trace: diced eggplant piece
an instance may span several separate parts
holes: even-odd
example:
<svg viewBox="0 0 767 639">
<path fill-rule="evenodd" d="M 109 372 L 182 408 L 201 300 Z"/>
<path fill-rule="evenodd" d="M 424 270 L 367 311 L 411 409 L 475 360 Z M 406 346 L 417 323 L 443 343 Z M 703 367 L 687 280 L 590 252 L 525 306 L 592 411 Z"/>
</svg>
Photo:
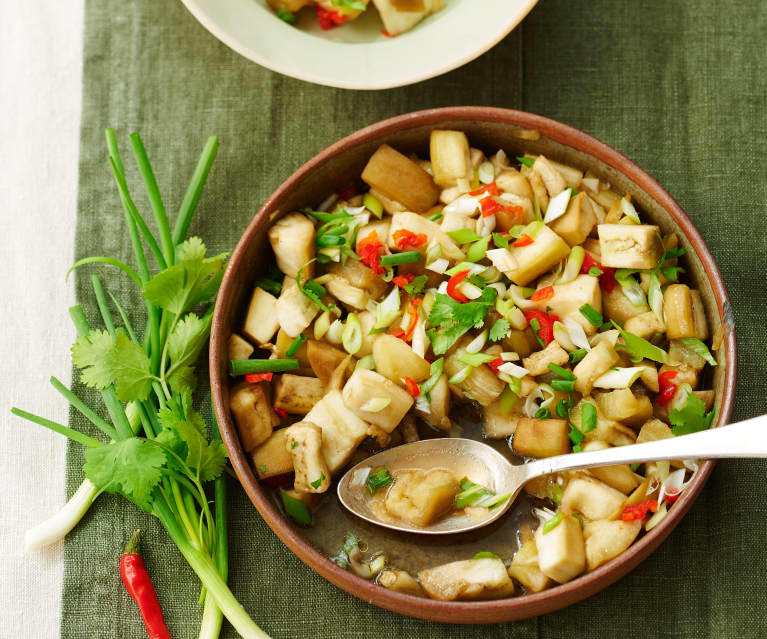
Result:
<svg viewBox="0 0 767 639">
<path fill-rule="evenodd" d="M 700 339 L 706 339 L 708 335 L 706 319 L 699 293 L 682 284 L 671 284 L 665 290 L 664 295 L 663 308 L 666 324 L 666 332 L 669 339 L 696 337 Z"/>
<path fill-rule="evenodd" d="M 453 474 L 440 468 L 427 472 L 420 470 L 408 470 L 397 472 L 395 476 L 395 480 L 385 497 L 384 506 L 390 514 L 416 526 L 426 527 L 440 517 L 453 509 L 455 496 L 460 492 L 460 486 Z"/>
<path fill-rule="evenodd" d="M 420 213 L 425 212 L 437 202 L 439 195 L 439 191 L 430 175 L 417 164 L 391 147 L 384 144 L 372 155 L 361 175 L 362 179 L 373 188 L 390 198 L 401 203 L 410 210 Z M 376 0 L 375 4 L 381 12 L 381 5 L 388 5 L 390 0 Z"/>
<path fill-rule="evenodd" d="M 567 183 L 563 177 L 549 161 L 542 155 L 537 157 L 533 165 L 532 169 L 540 175 L 543 182 L 550 197 L 554 197 L 561 192 L 567 187 Z"/>
<path fill-rule="evenodd" d="M 547 210 L 549 202 L 549 197 L 541 175 L 536 171 L 535 171 L 524 166 L 520 172 L 529 182 L 534 194 L 534 201 L 537 201 L 538 207 L 541 212 L 545 212 Z"/>
<path fill-rule="evenodd" d="M 293 463 L 291 453 L 286 449 L 285 442 L 285 436 L 287 432 L 287 428 L 281 428 L 272 432 L 268 439 L 254 449 L 251 454 L 252 462 L 259 478 L 262 479 L 282 475 L 293 471 Z"/>
<path fill-rule="evenodd" d="M 569 481 L 562 494 L 561 508 L 565 511 L 571 513 L 576 512 L 581 513 L 588 519 L 592 520 L 609 518 L 617 511 L 622 508 L 626 498 L 623 493 L 594 478 L 586 476 L 577 476 Z"/>
<path fill-rule="evenodd" d="M 317 377 L 327 386 L 334 372 L 341 363 L 348 357 L 346 352 L 336 347 L 326 343 L 314 340 L 307 340 L 307 357 L 311 367 Z"/>
<path fill-rule="evenodd" d="M 607 341 L 601 341 L 587 353 L 585 357 L 574 367 L 573 373 L 576 377 L 575 389 L 585 396 L 590 394 L 594 381 L 618 362 L 618 356 L 614 348 Z"/>
<path fill-rule="evenodd" d="M 400 339 L 388 334 L 380 334 L 373 344 L 373 355 L 378 372 L 397 384 L 403 385 L 403 377 L 409 377 L 416 382 L 420 382 L 428 378 L 430 374 L 430 365 L 425 359 L 416 354 L 408 344 Z"/>
<path fill-rule="evenodd" d="M 276 316 L 279 325 L 290 337 L 295 338 L 307 328 L 319 311 L 319 307 L 315 304 L 305 295 L 301 292 L 294 278 L 285 278 L 280 296 L 275 304 Z"/>
<path fill-rule="evenodd" d="M 706 361 L 699 355 L 685 346 L 680 340 L 670 340 L 668 353 L 669 353 L 668 362 L 675 364 L 685 364 L 690 366 L 694 369 L 699 372 L 705 367 Z"/>
<path fill-rule="evenodd" d="M 251 297 L 242 332 L 246 337 L 260 345 L 270 341 L 279 327 L 277 312 L 277 298 L 259 287 L 256 287 Z"/>
<path fill-rule="evenodd" d="M 526 331 L 512 329 L 509 333 L 503 340 L 503 342 L 505 349 L 516 353 L 521 357 L 525 357 L 531 353 L 534 348 L 539 348 L 538 343 L 534 335 L 532 338 L 535 342 L 534 346 L 528 338 Z"/>
<path fill-rule="evenodd" d="M 246 340 L 236 334 L 232 334 L 229 339 L 228 344 L 228 354 L 230 360 L 244 360 L 249 358 L 254 351 L 254 347 Z"/>
<path fill-rule="evenodd" d="M 611 292 L 603 291 L 602 296 L 602 301 L 605 318 L 622 324 L 629 319 L 650 311 L 650 307 L 646 304 L 634 305 L 625 294 L 621 286 L 615 286 Z"/>
<path fill-rule="evenodd" d="M 677 372 L 672 381 L 675 385 L 679 386 L 683 384 L 688 384 L 694 389 L 697 385 L 700 372 L 691 365 L 682 363 L 682 364 L 675 365 L 663 364 L 659 370 L 659 375 L 671 371 Z"/>
<path fill-rule="evenodd" d="M 355 355 L 356 357 L 361 358 L 372 354 L 374 341 L 379 336 L 376 334 L 369 334 L 376 322 L 376 318 L 375 314 L 369 311 L 363 311 L 357 314 L 362 330 L 362 343 L 360 349 Z"/>
<path fill-rule="evenodd" d="M 659 227 L 654 225 L 620 224 L 599 224 L 598 229 L 602 265 L 609 267 L 633 269 L 650 269 L 655 268 L 663 252 L 663 246 L 659 238 Z"/>
<path fill-rule="evenodd" d="M 554 167 L 562 176 L 569 187 L 576 189 L 579 187 L 584 174 L 583 171 L 568 165 L 562 164 L 553 160 L 548 160 L 550 165 Z"/>
<path fill-rule="evenodd" d="M 422 597 L 426 597 L 426 593 L 421 586 L 408 572 L 401 570 L 387 569 L 380 573 L 377 583 L 387 589 L 406 594 Z"/>
<path fill-rule="evenodd" d="M 355 450 L 367 435 L 368 424 L 359 418 L 345 406 L 340 392 L 335 390 L 327 393 L 312 409 L 307 415 L 305 419 L 319 426 L 322 430 L 322 454 L 332 475 L 342 469 Z"/>
<path fill-rule="evenodd" d="M 583 273 L 570 282 L 563 284 L 553 284 L 554 295 L 546 300 L 541 300 L 537 307 L 544 311 L 548 306 L 550 311 L 562 320 L 569 318 L 579 323 L 587 335 L 592 335 L 597 331 L 597 327 L 593 326 L 579 310 L 583 305 L 588 304 L 598 312 L 602 313 L 602 294 L 598 278 Z"/>
<path fill-rule="evenodd" d="M 501 192 L 510 193 L 533 202 L 534 194 L 532 188 L 528 180 L 524 177 L 516 169 L 508 168 L 500 172 L 496 177 L 495 182 Z"/>
<path fill-rule="evenodd" d="M 502 209 L 495 212 L 496 224 L 496 231 L 502 232 L 510 229 L 514 226 L 520 224 L 528 224 L 536 219 L 536 215 L 533 200 L 510 193 L 505 192 L 500 195 L 501 203 L 512 210 Z M 522 208 L 521 217 L 519 211 L 514 210 L 514 207 Z"/>
<path fill-rule="evenodd" d="M 233 389 L 230 399 L 230 408 L 234 416 L 242 445 L 246 452 L 250 452 L 260 444 L 264 442 L 270 437 L 274 423 L 274 414 L 265 388 L 263 383 L 244 385 Z"/>
<path fill-rule="evenodd" d="M 501 401 L 497 400 L 484 409 L 483 413 L 483 433 L 486 438 L 495 439 L 505 438 L 514 434 L 520 420 L 524 417 L 521 413 L 512 411 L 504 415 L 501 409 Z M 519 410 L 518 405 L 514 409 Z"/>
<path fill-rule="evenodd" d="M 514 587 L 504 564 L 500 559 L 484 558 L 452 562 L 438 567 L 423 570 L 417 574 L 422 586 L 431 598 L 443 601 L 464 600 L 487 600 L 508 597 L 514 593 Z"/>
<path fill-rule="evenodd" d="M 515 269 L 505 273 L 514 283 L 520 286 L 524 286 L 557 264 L 569 254 L 570 248 L 566 242 L 547 226 L 543 226 L 537 233 L 533 243 L 520 247 L 510 246 L 509 250 L 517 265 Z"/>
<path fill-rule="evenodd" d="M 476 220 L 470 217 L 457 212 L 449 212 L 444 214 L 441 220 L 440 225 L 441 230 L 446 233 L 453 231 L 464 229 L 468 229 L 472 231 L 476 231 Z"/>
<path fill-rule="evenodd" d="M 624 551 L 631 545 L 638 535 L 642 526 L 642 520 L 637 520 L 626 522 L 619 520 L 614 521 L 598 520 L 586 524 L 583 532 L 585 539 L 585 547 L 588 571 L 592 571 Z"/>
<path fill-rule="evenodd" d="M 285 445 L 292 457 L 295 474 L 294 489 L 299 492 L 310 493 L 322 493 L 327 491 L 330 485 L 330 472 L 322 453 L 322 429 L 314 423 L 307 421 L 300 421 L 288 427 L 285 437 Z"/>
<path fill-rule="evenodd" d="M 436 428 L 445 431 L 451 430 L 451 422 L 449 418 L 449 414 L 451 403 L 451 395 L 446 375 L 442 375 L 437 383 L 429 394 L 431 400 L 429 406 L 430 412 L 426 412 L 416 409 L 417 414 Z"/>
<path fill-rule="evenodd" d="M 279 269 L 287 276 L 293 278 L 297 276 L 299 269 L 315 257 L 315 229 L 313 223 L 304 215 L 300 213 L 292 213 L 280 219 L 270 227 L 268 234 L 269 240 L 275 255 Z M 309 264 L 304 272 L 311 278 L 313 264 Z"/>
<path fill-rule="evenodd" d="M 288 350 L 297 338 L 289 336 L 284 330 L 280 329 L 277 334 L 276 338 L 274 342 L 276 356 L 280 358 L 286 358 Z M 304 341 L 292 357 L 299 360 L 299 368 L 296 374 L 313 376 L 313 372 L 310 365 L 307 354 L 307 347 L 308 341 Z"/>
<path fill-rule="evenodd" d="M 382 205 L 384 211 L 390 215 L 408 210 L 408 208 L 402 203 L 390 198 L 373 188 L 370 187 L 369 194 L 377 199 Z"/>
<path fill-rule="evenodd" d="M 319 378 L 294 375 L 287 372 L 275 377 L 273 389 L 273 404 L 275 408 L 281 409 L 291 414 L 306 415 L 311 409 L 324 395 L 326 386 Z"/>
<path fill-rule="evenodd" d="M 529 374 L 534 377 L 550 372 L 548 367 L 550 363 L 562 366 L 568 362 L 569 355 L 555 340 L 548 344 L 544 350 L 536 352 L 523 359 L 523 367 L 528 370 Z"/>
<path fill-rule="evenodd" d="M 695 337 L 702 340 L 706 340 L 709 335 L 708 325 L 705 313 L 704 305 L 699 291 L 692 288 L 691 292 L 693 312 L 693 317 L 695 329 Z"/>
<path fill-rule="evenodd" d="M 397 9 L 395 5 L 395 0 L 372 0 L 378 10 L 387 33 L 393 36 L 398 35 L 407 31 L 413 27 L 430 14 L 441 10 L 445 5 L 444 0 L 422 0 L 424 7 L 424 11 L 402 11 Z"/>
<path fill-rule="evenodd" d="M 592 475 L 602 482 L 626 495 L 632 492 L 641 482 L 642 478 L 631 470 L 629 464 L 623 464 L 611 466 L 590 468 L 589 471 Z M 610 446 L 604 442 L 595 440 L 587 442 L 583 446 L 583 451 L 588 452 L 607 449 Z"/>
<path fill-rule="evenodd" d="M 468 139 L 465 133 L 459 131 L 443 130 L 432 130 L 430 138 L 430 156 L 432 173 L 434 181 L 437 185 L 443 188 L 454 186 L 458 179 L 464 179 L 471 180 L 473 171 L 470 156 Z"/>
<path fill-rule="evenodd" d="M 443 231 L 438 223 L 411 212 L 395 213 L 391 219 L 388 238 L 385 240 L 390 248 L 397 248 L 393 235 L 399 230 L 406 230 L 416 234 L 424 234 L 427 238 L 427 243 L 413 249 L 425 253 L 428 247 L 439 244 L 442 250 L 442 255 L 448 259 L 459 260 L 464 259 L 464 254 L 453 240 Z"/>
<path fill-rule="evenodd" d="M 386 377 L 374 371 L 358 368 L 354 372 L 344 386 L 342 394 L 345 405 L 360 418 L 379 427 L 388 433 L 395 429 L 413 404 L 413 398 L 409 393 Z M 388 400 L 388 404 L 381 409 L 375 411 L 363 410 L 370 401 L 375 399 Z"/>
<path fill-rule="evenodd" d="M 565 214 L 549 224 L 550 228 L 563 238 L 571 247 L 582 244 L 597 224 L 597 216 L 586 193 L 581 193 L 571 198 Z"/>
<path fill-rule="evenodd" d="M 639 426 L 652 417 L 652 403 L 648 396 L 635 396 L 630 389 L 618 389 L 610 392 L 595 394 L 594 399 L 597 406 L 607 419 L 624 423 L 628 425 Z"/>
<path fill-rule="evenodd" d="M 550 584 L 550 580 L 540 569 L 539 564 L 538 551 L 534 540 L 531 539 L 523 543 L 513 558 L 509 570 L 510 576 L 518 581 L 526 588 L 528 592 L 539 592 L 545 589 Z"/>
<path fill-rule="evenodd" d="M 543 526 L 539 526 L 535 534 L 535 542 L 538 552 L 538 561 L 541 572 L 548 577 L 559 583 L 565 583 L 582 573 L 586 566 L 585 545 L 579 521 L 571 515 L 563 513 L 562 520 L 554 527 L 544 534 Z"/>
<path fill-rule="evenodd" d="M 454 386 L 463 396 L 476 401 L 484 407 L 491 405 L 500 395 L 505 385 L 487 365 L 483 364 L 472 369 L 464 381 Z M 445 373 L 450 377 L 460 372 L 466 365 L 458 359 L 466 353 L 465 346 L 468 342 L 464 339 L 463 346 L 456 348 L 454 352 L 446 357 L 444 365 Z"/>
<path fill-rule="evenodd" d="M 337 299 L 344 304 L 358 310 L 364 310 L 369 300 L 368 292 L 362 289 L 352 285 L 343 277 L 329 273 L 328 279 L 325 283 L 326 290 Z"/>
<path fill-rule="evenodd" d="M 377 275 L 367 266 L 361 262 L 354 259 L 348 259 L 345 264 L 331 263 L 327 265 L 327 270 L 332 273 L 341 277 L 345 280 L 352 286 L 365 292 L 373 299 L 378 299 L 386 292 L 388 285 L 381 277 Z M 388 236 L 383 234 L 378 236 L 382 239 Z"/>
<path fill-rule="evenodd" d="M 525 417 L 519 417 L 512 441 L 512 447 L 514 451 L 523 456 L 530 457 L 548 457 L 570 453 L 570 441 L 568 435 L 570 429 L 567 419 L 540 419 Z"/>
<path fill-rule="evenodd" d="M 644 339 L 648 338 L 656 333 L 661 333 L 665 331 L 665 326 L 660 320 L 654 312 L 650 311 L 627 319 L 624 325 L 626 331 Z"/>
<path fill-rule="evenodd" d="M 618 422 L 606 418 L 599 407 L 590 397 L 584 397 L 571 412 L 570 418 L 575 427 L 583 432 L 582 415 L 582 406 L 585 401 L 594 404 L 596 408 L 597 416 L 596 428 L 584 433 L 586 441 L 599 440 L 615 446 L 626 445 L 635 443 L 636 435 L 632 429 Z"/>
</svg>

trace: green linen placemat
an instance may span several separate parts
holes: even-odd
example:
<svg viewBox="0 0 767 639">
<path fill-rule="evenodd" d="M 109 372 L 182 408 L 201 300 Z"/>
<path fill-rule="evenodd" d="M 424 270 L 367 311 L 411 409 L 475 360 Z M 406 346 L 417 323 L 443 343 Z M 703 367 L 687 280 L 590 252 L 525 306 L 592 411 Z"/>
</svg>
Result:
<svg viewBox="0 0 767 639">
<path fill-rule="evenodd" d="M 657 178 L 683 205 L 707 240 L 728 284 L 738 329 L 740 379 L 736 420 L 766 411 L 767 380 L 760 365 L 767 342 L 763 323 L 767 313 L 764 159 L 767 155 L 766 13 L 758 0 L 712 3 L 707 0 L 631 2 L 596 0 L 579 6 L 564 0 L 542 0 L 522 26 L 486 55 L 463 68 L 419 85 L 388 91 L 358 93 L 315 86 L 277 75 L 236 55 L 199 26 L 177 0 L 90 0 L 86 1 L 83 104 L 76 257 L 97 254 L 131 256 L 118 199 L 107 163 L 102 129 L 112 125 L 127 152 L 127 133 L 138 129 L 143 135 L 168 204 L 177 206 L 207 134 L 219 135 L 222 145 L 190 233 L 202 235 L 213 252 L 230 249 L 262 201 L 295 168 L 334 140 L 374 121 L 411 110 L 444 105 L 477 104 L 527 109 L 579 127 L 620 150 Z M 298 561 L 269 530 L 239 488 L 231 482 L 231 587 L 258 623 L 275 638 L 450 637 L 755 637 L 767 635 L 767 622 L 762 615 L 767 599 L 760 580 L 766 569 L 764 462 L 720 462 L 705 490 L 680 526 L 652 557 L 616 585 L 582 603 L 545 617 L 511 624 L 477 627 L 432 624 L 379 610 L 333 587 Z M 122 499 L 104 495 L 66 541 L 62 629 L 64 639 L 139 638 L 145 636 L 133 603 L 120 585 L 117 569 L 119 550 L 136 527 L 144 530 L 144 549 L 173 637 L 195 637 L 198 630 L 197 581 L 158 524 Z M 81 482 L 82 457 L 78 445 L 69 449 L 67 483 L 70 492 Z M 104 272 L 106 284 L 133 308 L 141 308 L 128 282 Z M 78 299 L 89 301 L 88 277 L 77 283 Z M 140 206 L 148 207 L 138 189 L 133 189 Z M 129 181 L 139 183 L 130 166 Z M 85 305 L 91 319 L 96 308 Z"/>
</svg>

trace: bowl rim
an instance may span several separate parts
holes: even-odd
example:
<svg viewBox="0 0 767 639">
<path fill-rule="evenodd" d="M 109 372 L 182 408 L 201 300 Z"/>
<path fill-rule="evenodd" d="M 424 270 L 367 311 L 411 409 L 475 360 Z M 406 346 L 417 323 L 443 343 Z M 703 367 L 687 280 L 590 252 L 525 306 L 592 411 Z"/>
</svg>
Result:
<svg viewBox="0 0 767 639">
<path fill-rule="evenodd" d="M 644 191 L 669 213 L 695 250 L 712 288 L 718 313 L 722 322 L 725 374 L 717 427 L 728 423 L 733 410 L 737 371 L 735 330 L 730 302 L 722 276 L 704 240 L 690 219 L 666 190 L 648 174 L 620 153 L 597 139 L 570 126 L 529 112 L 491 107 L 462 106 L 438 108 L 407 113 L 372 124 L 332 144 L 304 164 L 277 188 L 252 219 L 235 248 L 221 284 L 212 322 L 210 354 L 210 377 L 212 398 L 221 433 L 235 471 L 248 496 L 268 525 L 298 558 L 333 584 L 361 599 L 394 612 L 429 620 L 456 623 L 486 623 L 517 620 L 553 611 L 582 600 L 617 581 L 653 552 L 679 523 L 698 495 L 713 470 L 714 461 L 704 460 L 692 482 L 664 520 L 621 554 L 598 568 L 571 581 L 540 592 L 506 599 L 471 602 L 444 602 L 390 591 L 341 568 L 315 549 L 288 524 L 260 487 L 242 448 L 230 413 L 224 404 L 223 389 L 228 383 L 226 368 L 219 364 L 227 355 L 227 336 L 223 334 L 223 301 L 231 291 L 238 268 L 247 247 L 271 212 L 277 210 L 298 183 L 334 156 L 357 145 L 404 130 L 446 122 L 475 121 L 507 124 L 538 131 L 545 137 L 595 157 L 622 174 Z"/>
<path fill-rule="evenodd" d="M 383 90 L 410 85 L 439 76 L 465 65 L 474 60 L 495 46 L 518 26 L 539 0 L 517 0 L 518 7 L 509 15 L 508 20 L 492 25 L 488 39 L 475 49 L 467 52 L 443 64 L 436 64 L 422 71 L 407 74 L 396 80 L 375 81 L 367 75 L 358 80 L 350 80 L 344 77 L 321 76 L 269 57 L 256 50 L 247 42 L 233 34 L 212 15 L 201 0 L 181 0 L 185 7 L 200 24 L 212 35 L 231 49 L 245 58 L 277 73 L 315 84 L 337 88 L 355 90 Z M 386 55 L 386 50 L 382 47 L 391 46 L 395 42 L 389 41 L 368 43 L 381 49 L 381 55 Z"/>
</svg>

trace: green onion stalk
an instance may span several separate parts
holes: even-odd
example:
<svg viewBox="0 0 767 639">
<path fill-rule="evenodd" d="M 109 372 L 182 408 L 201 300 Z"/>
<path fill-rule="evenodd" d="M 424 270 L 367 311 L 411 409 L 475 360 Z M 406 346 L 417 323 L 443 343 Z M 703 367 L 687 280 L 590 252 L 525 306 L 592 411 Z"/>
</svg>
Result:
<svg viewBox="0 0 767 639">
<path fill-rule="evenodd" d="M 74 364 L 81 369 L 81 382 L 100 391 L 109 419 L 104 419 L 62 383 L 52 377 L 53 388 L 102 433 L 107 442 L 44 418 L 13 407 L 12 413 L 64 435 L 86 447 L 85 480 L 61 511 L 27 533 L 26 548 L 39 548 L 63 537 L 78 523 L 101 492 L 118 493 L 157 517 L 201 582 L 203 610 L 200 639 L 216 639 L 225 616 L 240 635 L 249 638 L 268 637 L 250 617 L 227 586 L 228 554 L 226 514 L 226 455 L 215 420 L 209 442 L 203 418 L 192 408 L 191 396 L 195 385 L 194 366 L 208 339 L 212 316 L 212 307 L 228 254 L 208 257 L 201 239 L 185 237 L 218 148 L 218 138 L 209 137 L 172 227 L 144 145 L 138 134 L 131 134 L 131 147 L 152 209 L 159 243 L 131 198 L 113 129 L 106 129 L 109 161 L 118 189 L 137 268 L 105 255 L 78 260 L 69 271 L 88 265 L 106 265 L 119 269 L 139 287 L 146 307 L 147 323 L 140 337 L 125 311 L 95 273 L 90 279 L 104 330 L 93 330 L 80 305 L 69 310 L 79 338 L 72 349 Z M 159 271 L 152 276 L 144 246 L 153 256 Z M 208 305 L 208 311 L 200 317 L 190 309 Z M 120 323 L 115 321 L 111 306 L 118 312 Z M 213 492 L 213 509 L 208 492 Z"/>
</svg>

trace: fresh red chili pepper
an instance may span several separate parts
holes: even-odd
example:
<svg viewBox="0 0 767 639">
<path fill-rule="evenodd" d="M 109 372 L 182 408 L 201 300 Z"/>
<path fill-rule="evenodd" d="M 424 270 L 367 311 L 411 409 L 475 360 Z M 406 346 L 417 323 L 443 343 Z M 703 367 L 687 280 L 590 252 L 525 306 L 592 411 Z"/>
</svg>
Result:
<svg viewBox="0 0 767 639">
<path fill-rule="evenodd" d="M 603 266 L 586 252 L 580 271 L 581 274 L 588 274 L 591 268 L 595 267 L 601 270 L 602 274 L 598 277 L 601 287 L 608 293 L 612 292 L 617 283 L 615 279 L 615 269 L 611 267 L 607 267 Z"/>
<path fill-rule="evenodd" d="M 657 403 L 662 406 L 667 404 L 674 396 L 678 388 L 671 380 L 677 376 L 678 372 L 673 370 L 667 370 L 659 375 L 658 378 L 660 392 L 656 400 Z"/>
<path fill-rule="evenodd" d="M 380 256 L 379 251 L 384 247 L 379 239 L 376 230 L 372 232 L 359 241 L 357 251 L 361 261 L 372 269 L 375 274 L 383 274 L 384 270 L 380 264 Z"/>
<path fill-rule="evenodd" d="M 676 492 L 670 493 L 666 493 L 664 497 L 664 501 L 669 505 L 671 505 L 676 502 L 682 492 L 678 491 Z"/>
<path fill-rule="evenodd" d="M 500 192 L 496 183 L 492 182 L 476 190 L 469 192 L 468 195 L 476 197 L 484 193 L 494 196 L 498 196 Z"/>
<path fill-rule="evenodd" d="M 407 341 L 411 341 L 419 318 L 417 307 L 422 303 L 422 298 L 412 298 L 407 310 L 410 317 L 410 322 L 403 338 Z"/>
<path fill-rule="evenodd" d="M 155 590 L 142 558 L 139 553 L 139 542 L 140 534 L 138 530 L 133 533 L 120 559 L 120 575 L 126 589 L 137 605 L 142 616 L 149 639 L 170 639 L 170 634 L 164 622 L 161 607 Z"/>
<path fill-rule="evenodd" d="M 396 247 L 403 249 L 410 247 L 415 248 L 421 246 L 427 242 L 427 238 L 426 234 L 417 234 L 411 231 L 404 229 L 399 229 L 392 234 Z"/>
<path fill-rule="evenodd" d="M 527 234 L 522 234 L 512 245 L 515 247 L 522 247 L 527 246 L 533 244 L 534 240 Z"/>
<path fill-rule="evenodd" d="M 538 321 L 539 325 L 539 329 L 536 330 L 537 334 L 544 342 L 546 346 L 553 341 L 553 326 L 554 322 L 559 320 L 559 317 L 553 314 L 546 314 L 545 312 L 538 310 L 528 310 L 523 313 L 529 324 L 534 319 Z"/>
<path fill-rule="evenodd" d="M 326 10 L 319 5 L 315 5 L 315 7 L 318 23 L 323 30 L 328 30 L 345 22 L 349 17 L 338 12 Z"/>
<path fill-rule="evenodd" d="M 357 189 L 356 184 L 352 182 L 345 187 L 338 191 L 337 196 L 342 200 L 349 200 L 357 195 Z"/>
<path fill-rule="evenodd" d="M 658 506 L 658 502 L 655 500 L 648 500 L 624 508 L 621 517 L 622 521 L 627 522 L 642 519 L 646 516 L 648 512 L 657 512 Z"/>
<path fill-rule="evenodd" d="M 274 410 L 277 415 L 281 418 L 285 418 L 288 414 L 287 411 L 281 408 L 275 407 Z"/>
<path fill-rule="evenodd" d="M 505 363 L 500 354 L 494 360 L 490 361 L 487 365 L 492 369 L 495 374 L 498 374 L 500 366 L 501 366 Z"/>
<path fill-rule="evenodd" d="M 536 290 L 533 294 L 529 299 L 532 301 L 541 301 L 549 299 L 554 296 L 554 291 L 553 286 L 547 286 L 540 289 Z"/>
<path fill-rule="evenodd" d="M 459 302 L 464 303 L 469 301 L 467 297 L 464 294 L 457 290 L 458 285 L 469 275 L 469 269 L 459 272 L 450 277 L 448 281 L 446 290 L 448 295 L 453 299 Z"/>
<path fill-rule="evenodd" d="M 266 381 L 272 381 L 273 375 L 272 371 L 267 373 L 253 373 L 245 375 L 245 381 L 249 383 L 254 383 Z"/>
<path fill-rule="evenodd" d="M 389 334 L 394 336 L 400 339 L 405 339 L 405 332 L 402 328 L 398 327 L 394 327 L 396 328 L 391 328 L 388 332 Z"/>
<path fill-rule="evenodd" d="M 481 215 L 484 217 L 488 217 L 494 214 L 503 208 L 503 206 L 491 197 L 486 197 L 480 201 Z"/>
<path fill-rule="evenodd" d="M 409 273 L 404 273 L 406 274 L 399 275 L 392 278 L 392 282 L 400 288 L 402 288 L 412 282 L 416 275 Z"/>
<path fill-rule="evenodd" d="M 380 32 L 385 36 L 388 38 L 395 38 L 396 36 L 396 34 L 390 34 L 387 30 L 383 29 Z"/>
<path fill-rule="evenodd" d="M 409 377 L 404 377 L 403 380 L 406 386 L 406 388 L 409 394 L 414 397 L 418 397 L 420 393 L 420 389 L 418 385 L 414 380 Z"/>
</svg>

